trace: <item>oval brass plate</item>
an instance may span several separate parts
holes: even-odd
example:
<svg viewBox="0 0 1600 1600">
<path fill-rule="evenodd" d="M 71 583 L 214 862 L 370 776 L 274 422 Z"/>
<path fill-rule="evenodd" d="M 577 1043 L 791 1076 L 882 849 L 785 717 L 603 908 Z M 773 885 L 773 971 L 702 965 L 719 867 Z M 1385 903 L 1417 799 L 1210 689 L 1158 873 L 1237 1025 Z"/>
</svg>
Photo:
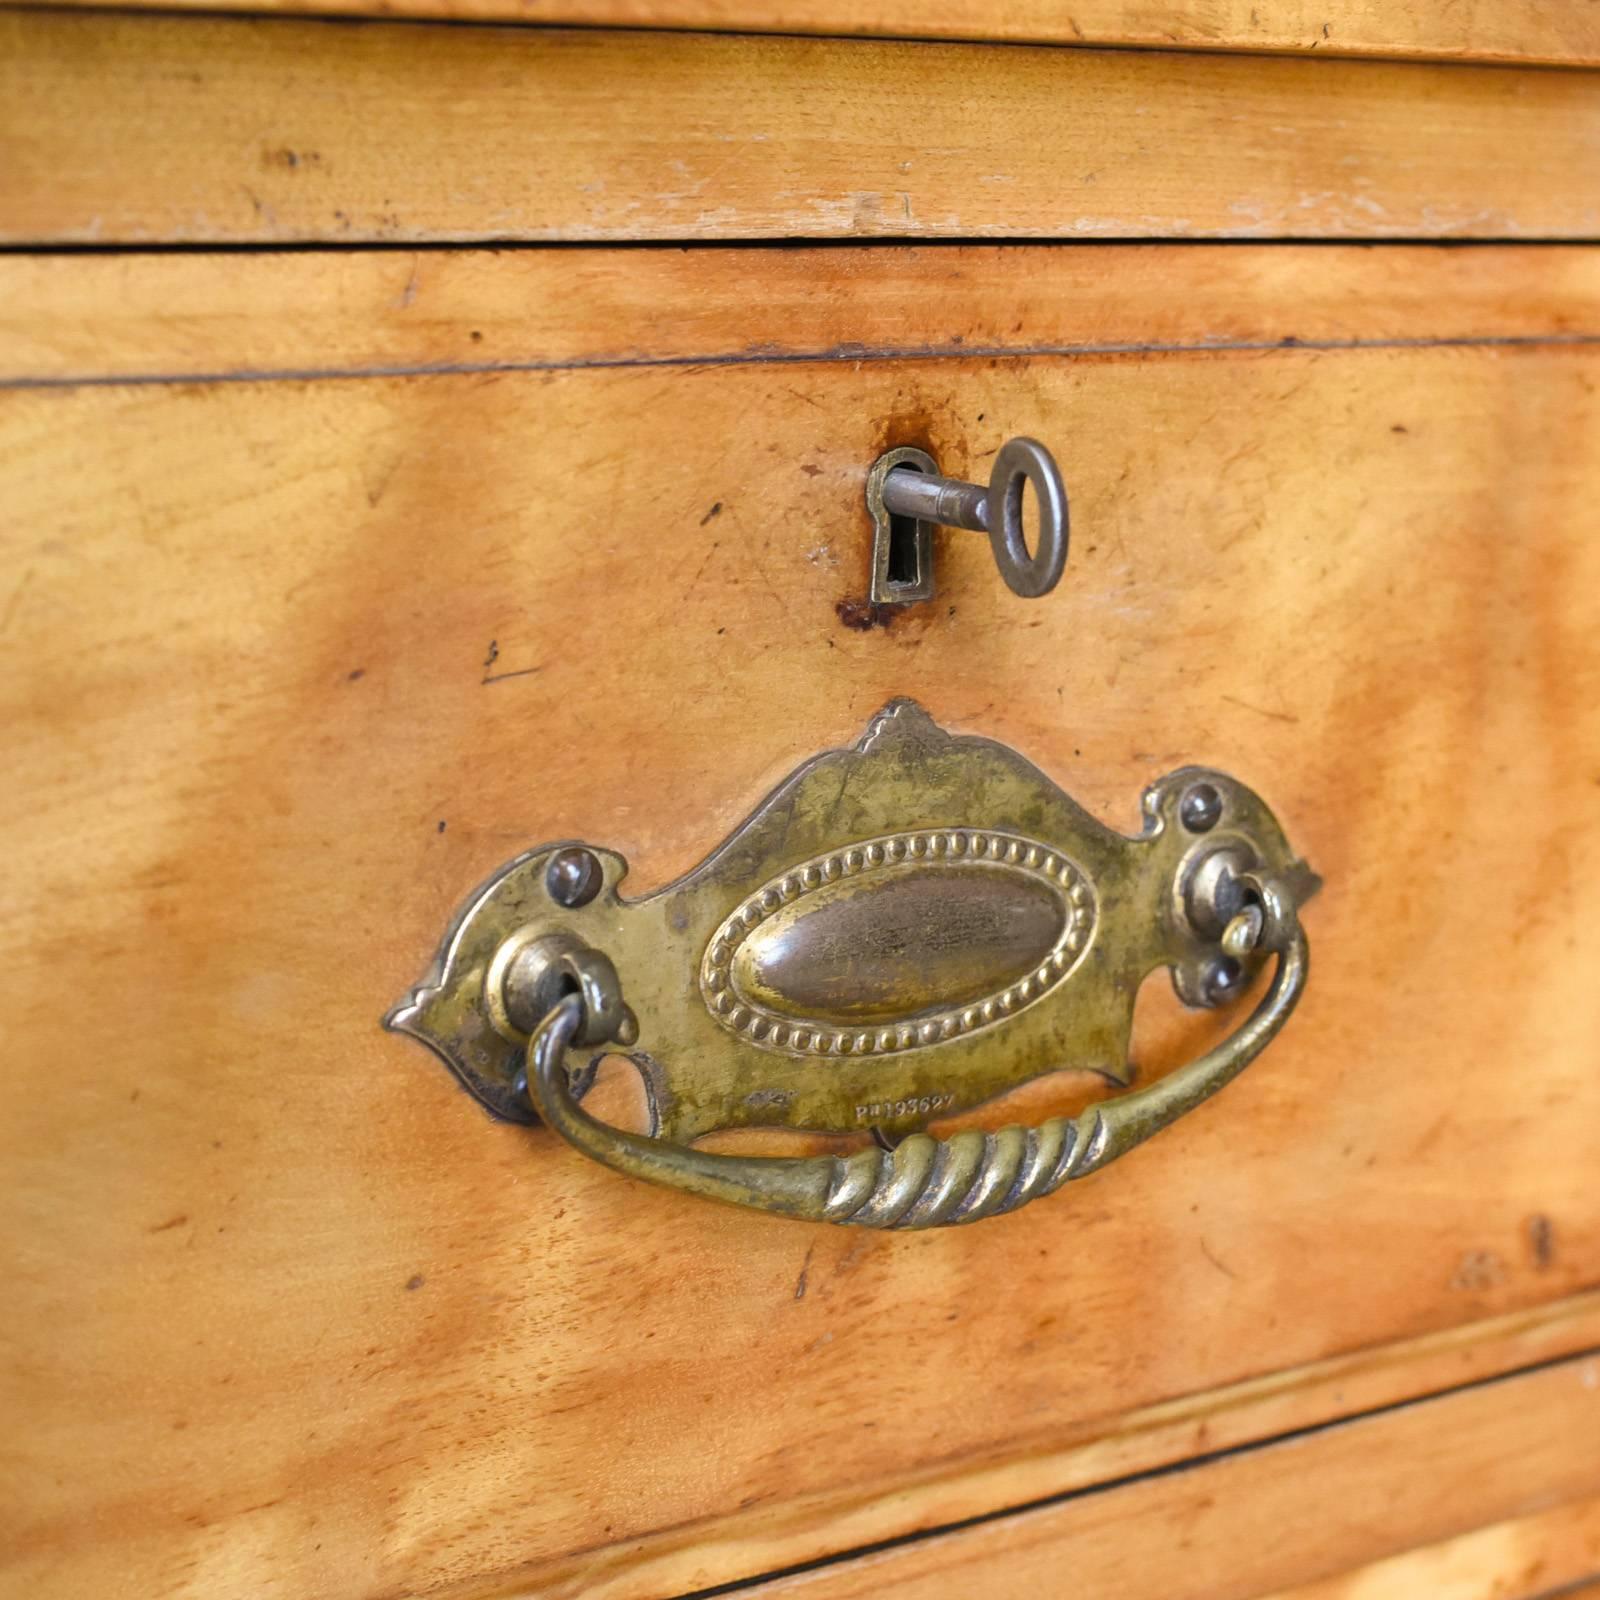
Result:
<svg viewBox="0 0 1600 1600">
<path fill-rule="evenodd" d="M 1005 1021 L 1044 996 L 1071 971 L 1089 943 L 1094 921 L 1092 894 L 1081 869 L 1059 852 L 1024 837 L 980 828 L 906 831 L 856 843 L 802 864 L 755 891 L 716 931 L 701 964 L 701 994 L 723 1027 L 761 1047 L 833 1055 L 868 1055 L 925 1047 Z"/>
</svg>

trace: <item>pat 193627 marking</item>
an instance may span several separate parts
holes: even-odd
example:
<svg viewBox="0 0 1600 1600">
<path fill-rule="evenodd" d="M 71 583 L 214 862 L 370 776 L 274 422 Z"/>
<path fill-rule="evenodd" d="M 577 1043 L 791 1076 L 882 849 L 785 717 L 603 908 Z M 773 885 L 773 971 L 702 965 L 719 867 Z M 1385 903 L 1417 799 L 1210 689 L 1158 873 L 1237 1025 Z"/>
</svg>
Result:
<svg viewBox="0 0 1600 1600">
<path fill-rule="evenodd" d="M 948 1093 L 888 1101 L 857 1104 L 854 1110 L 857 1122 L 868 1123 L 883 1119 L 913 1115 L 925 1116 L 953 1107 L 955 1096 Z"/>
</svg>

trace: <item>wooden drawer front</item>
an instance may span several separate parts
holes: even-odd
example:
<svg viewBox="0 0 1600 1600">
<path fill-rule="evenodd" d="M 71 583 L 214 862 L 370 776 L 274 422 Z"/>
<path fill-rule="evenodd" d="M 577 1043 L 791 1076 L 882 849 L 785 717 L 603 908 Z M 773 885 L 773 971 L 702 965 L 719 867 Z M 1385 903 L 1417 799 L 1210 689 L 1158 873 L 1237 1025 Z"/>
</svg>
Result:
<svg viewBox="0 0 1600 1600">
<path fill-rule="evenodd" d="M 306 20 L 82 15 L 44 10 L 0 15 L 0 242 L 37 244 L 716 240 L 855 237 L 1573 239 L 1600 237 L 1594 151 L 1600 138 L 1600 73 L 1388 63 L 894 42 L 333 23 Z"/>
<path fill-rule="evenodd" d="M 28 1592 L 256 1594 L 268 1568 L 287 1593 L 665 1594 L 723 1582 L 949 1518 L 949 1480 L 982 1469 L 1009 1503 L 1369 1405 L 1595 1342 L 1594 1308 L 1567 1298 L 1600 1279 L 1597 750 L 1600 746 L 1600 269 L 1577 251 L 1367 252 L 1104 251 L 415 257 L 282 266 L 338 288 L 250 316 L 233 258 L 0 263 L 0 305 L 34 333 L 0 397 L 4 507 L 10 1088 L 3 1232 L 20 1250 L 9 1297 L 7 1544 Z M 526 844 L 578 835 L 624 851 L 636 892 L 690 868 L 797 758 L 846 741 L 894 694 L 1027 752 L 1108 823 L 1132 830 L 1141 786 L 1185 761 L 1216 763 L 1261 789 L 1328 884 L 1308 912 L 1315 971 L 1292 1028 L 1238 1084 L 1141 1154 L 1018 1216 L 943 1235 L 877 1236 L 773 1221 L 620 1181 L 540 1132 L 489 1123 L 415 1044 L 378 1028 L 465 890 Z M 1073 491 L 1074 547 L 1059 591 L 1024 604 L 1001 589 L 981 540 L 944 541 L 938 602 L 889 617 L 866 609 L 865 467 L 888 442 L 925 442 L 948 470 L 975 473 L 1016 432 L 1056 445 Z M 171 325 L 138 321 L 98 376 L 65 308 L 117 272 L 125 306 L 170 305 Z M 1153 986 L 1142 999 L 1137 1063 L 1154 1077 L 1217 1033 Z M 805 338 L 842 328 L 850 348 L 800 348 L 783 302 L 805 280 L 816 308 Z M 1163 328 L 1158 349 L 1115 337 L 1119 317 Z M 562 315 L 539 310 L 537 273 L 560 276 Z M 702 308 L 659 334 L 658 303 Z M 949 341 L 988 329 L 986 354 Z"/>
</svg>

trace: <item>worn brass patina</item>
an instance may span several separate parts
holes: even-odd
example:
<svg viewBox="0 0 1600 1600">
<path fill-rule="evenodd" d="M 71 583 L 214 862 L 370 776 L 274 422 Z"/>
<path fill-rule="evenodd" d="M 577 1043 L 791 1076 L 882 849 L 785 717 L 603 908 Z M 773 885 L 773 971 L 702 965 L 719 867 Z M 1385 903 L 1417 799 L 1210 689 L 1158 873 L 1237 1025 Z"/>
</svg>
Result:
<svg viewBox="0 0 1600 1600">
<path fill-rule="evenodd" d="M 564 842 L 523 854 L 476 893 L 455 921 L 430 972 L 387 1022 L 426 1041 L 490 1110 L 518 1121 L 541 1119 L 582 1150 L 618 1170 L 787 1215 L 887 1227 L 931 1226 L 1004 1212 L 1104 1164 L 1211 1094 L 1255 1057 L 1287 1019 L 1305 983 L 1307 951 L 1295 910 L 1318 886 L 1261 800 L 1225 774 L 1193 768 L 1168 774 L 1144 793 L 1145 831 L 1131 839 L 1104 828 L 1016 752 L 986 739 L 947 735 L 912 701 L 887 706 L 855 748 L 822 754 L 795 771 L 707 861 L 673 885 L 635 902 L 618 895 L 627 863 L 607 850 Z M 1124 1087 L 1134 998 L 1144 976 L 1165 964 L 1188 1003 L 1219 1004 L 1242 992 L 1269 953 L 1278 961 L 1273 984 L 1253 1015 L 1218 1049 L 1152 1085 L 1038 1127 L 933 1139 L 920 1129 L 1058 1067 L 1084 1067 Z M 847 1157 L 735 1158 L 694 1149 L 691 1141 L 714 1130 L 750 1126 L 876 1132 L 884 1144 Z M 578 1103 L 604 1046 L 629 1054 L 650 1091 L 651 1136 L 629 1135 L 592 1119 Z M 581 1044 L 589 1055 L 573 1067 L 566 1053 Z"/>
</svg>

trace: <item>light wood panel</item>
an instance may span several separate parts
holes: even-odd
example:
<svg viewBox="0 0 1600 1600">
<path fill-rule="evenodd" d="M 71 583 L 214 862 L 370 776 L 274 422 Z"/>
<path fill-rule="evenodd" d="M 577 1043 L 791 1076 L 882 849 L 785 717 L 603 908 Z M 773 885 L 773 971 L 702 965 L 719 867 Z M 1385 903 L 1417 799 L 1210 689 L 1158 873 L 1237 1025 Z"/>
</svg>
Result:
<svg viewBox="0 0 1600 1600">
<path fill-rule="evenodd" d="M 1600 1358 L 1590 1358 L 1139 1482 L 742 1591 L 754 1600 L 878 1600 L 946 1600 L 977 1594 L 1056 1594 L 1064 1589 L 1127 1600 L 1250 1600 L 1272 1592 L 1282 1599 L 1528 1600 L 1600 1569 Z M 1321 1570 L 1329 1580 L 1283 1590 L 1301 1574 Z M 1390 1550 L 1409 1554 L 1378 1566 L 1372 1558 Z"/>
<path fill-rule="evenodd" d="M 1271 1600 L 1584 1600 L 1598 1591 L 1585 1581 L 1600 1572 L 1600 1498 L 1589 1498 L 1501 1521 L 1366 1564 L 1340 1575 L 1278 1591 Z M 1564 1437 L 1576 1418 L 1569 1416 L 1553 1420 Z"/>
<path fill-rule="evenodd" d="M 14 243 L 577 240 L 851 237 L 1592 238 L 1600 231 L 1593 153 L 1600 136 L 1600 74 L 1274 58 L 591 31 L 545 31 L 41 12 L 0 15 L 0 238 Z"/>
<path fill-rule="evenodd" d="M 0 383 L 199 379 L 485 371 L 569 365 L 878 359 L 923 356 L 1155 353 L 1176 350 L 1600 339 L 1600 253 L 1587 247 L 1139 246 L 938 246 L 796 248 L 754 256 L 747 250 L 440 251 L 62 256 L 0 255 Z"/>
<path fill-rule="evenodd" d="M 0 1230 L 9 1248 L 2 1546 L 23 1592 L 255 1594 L 447 1592 L 658 1595 L 726 1581 L 966 1514 L 1004 1482 L 1043 1491 L 1299 1418 L 1482 1370 L 1522 1341 L 1569 1349 L 1539 1317 L 1600 1279 L 1596 833 L 1599 349 L 1464 346 L 802 362 L 26 390 L 0 397 L 6 566 L 0 686 L 10 738 L 3 952 L 12 1072 Z M 630 1186 L 532 1132 L 487 1124 L 421 1049 L 376 1027 L 467 889 L 525 844 L 575 834 L 624 849 L 639 890 L 689 867 L 796 758 L 852 737 L 891 693 L 1023 748 L 1107 820 L 1134 827 L 1140 786 L 1182 761 L 1214 761 L 1262 788 L 1329 883 L 1309 914 L 1316 969 L 1301 1015 L 1258 1068 L 1155 1145 L 1052 1203 L 951 1236 L 881 1238 L 797 1227 Z M 1074 491 L 1074 554 L 1061 590 L 1033 606 L 1003 592 L 978 541 L 943 546 L 940 602 L 861 632 L 838 615 L 864 584 L 863 472 L 886 439 L 918 435 L 961 472 L 1017 431 L 1058 444 Z M 1157 1072 L 1209 1034 L 1151 994 L 1138 1060 Z M 1272 1385 L 1210 1410 L 1217 1392 L 1341 1357 L 1296 1401 Z M 755 345 L 773 332 L 756 291 L 728 338 Z M 1476 1325 L 1501 1316 L 1533 1330 L 1484 1351 Z M 1356 1354 L 1429 1338 L 1419 1368 Z"/>
<path fill-rule="evenodd" d="M 1584 65 L 1600 65 L 1600 21 L 1591 5 L 1564 0 L 1474 0 L 1444 6 L 1364 0 L 1255 0 L 1191 0 L 1183 5 L 1136 0 L 1019 0 L 1000 8 L 986 0 L 651 0 L 219 0 L 172 0 L 176 8 L 467 19 L 515 22 L 1048 43 L 1407 57 Z M 53 3 L 103 4 L 105 0 L 49 0 Z"/>
</svg>

